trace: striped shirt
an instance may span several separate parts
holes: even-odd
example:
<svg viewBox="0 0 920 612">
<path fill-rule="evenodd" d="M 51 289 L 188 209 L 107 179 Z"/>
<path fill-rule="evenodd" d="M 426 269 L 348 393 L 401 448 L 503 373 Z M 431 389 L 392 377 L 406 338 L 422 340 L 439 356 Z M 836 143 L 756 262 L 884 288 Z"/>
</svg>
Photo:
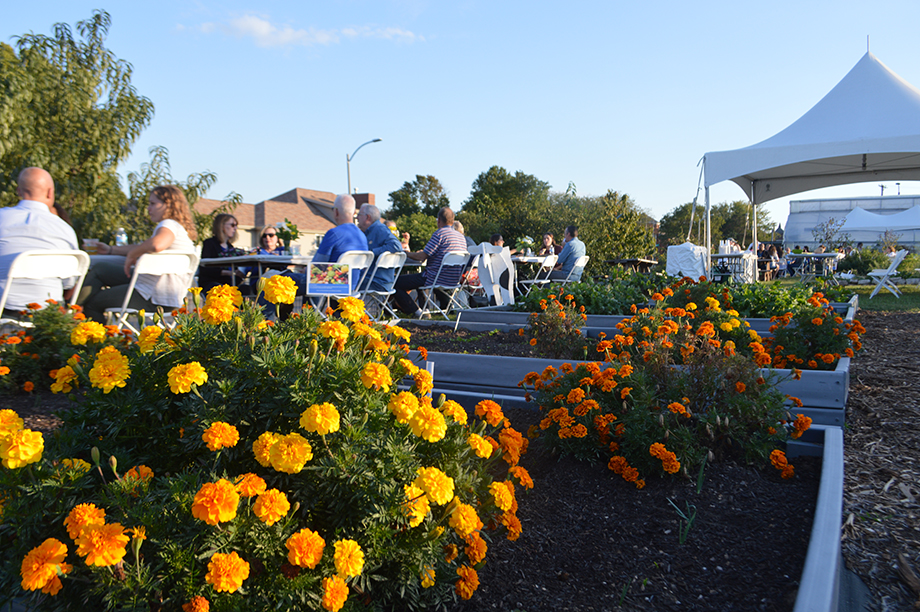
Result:
<svg viewBox="0 0 920 612">
<path fill-rule="evenodd" d="M 467 252 L 465 236 L 449 227 L 442 227 L 435 232 L 422 251 L 427 255 L 425 278 L 425 284 L 433 284 L 437 276 L 438 285 L 455 285 L 459 283 L 463 266 L 456 266 L 444 269 L 438 277 L 438 273 L 442 260 L 447 253 L 455 251 Z"/>
</svg>

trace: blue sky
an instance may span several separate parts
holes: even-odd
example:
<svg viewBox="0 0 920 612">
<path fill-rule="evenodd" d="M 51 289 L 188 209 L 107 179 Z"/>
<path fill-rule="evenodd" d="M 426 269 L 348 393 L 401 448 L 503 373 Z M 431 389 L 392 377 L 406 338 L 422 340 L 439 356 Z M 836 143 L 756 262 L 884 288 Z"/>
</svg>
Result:
<svg viewBox="0 0 920 612">
<path fill-rule="evenodd" d="M 387 207 L 387 195 L 418 174 L 433 174 L 445 185 L 456 210 L 468 196 L 474 179 L 493 165 L 533 174 L 561 192 L 573 181 L 580 195 L 600 195 L 611 189 L 627 194 L 657 218 L 695 197 L 703 153 L 752 145 L 785 128 L 824 96 L 863 57 L 869 35 L 873 54 L 910 83 L 920 87 L 920 2 L 721 2 L 511 1 L 344 0 L 321 2 L 175 0 L 100 3 L 81 0 L 38 1 L 4 6 L 0 41 L 28 32 L 50 34 L 54 22 L 76 23 L 101 7 L 113 16 L 107 47 L 134 66 L 133 84 L 156 105 L 156 116 L 120 173 L 137 170 L 153 145 L 167 146 L 176 178 L 207 169 L 218 173 L 219 181 L 207 196 L 219 199 L 232 190 L 254 203 L 296 187 L 342 192 L 347 189 L 346 156 L 369 139 L 383 139 L 360 150 L 351 163 L 353 189 L 375 193 L 379 205 Z M 793 199 L 877 195 L 880 187 L 874 182 L 800 194 Z M 734 183 L 724 182 L 710 189 L 713 203 L 746 197 Z M 773 220 L 785 225 L 788 198 L 766 204 Z M 901 183 L 901 194 L 920 193 L 920 183 Z"/>
</svg>

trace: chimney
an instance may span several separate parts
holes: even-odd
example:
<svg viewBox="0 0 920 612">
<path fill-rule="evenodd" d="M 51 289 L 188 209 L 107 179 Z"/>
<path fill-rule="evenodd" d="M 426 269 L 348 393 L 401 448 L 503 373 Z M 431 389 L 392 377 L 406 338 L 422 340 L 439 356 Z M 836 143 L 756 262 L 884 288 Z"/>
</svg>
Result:
<svg viewBox="0 0 920 612">
<path fill-rule="evenodd" d="M 371 193 L 356 193 L 352 195 L 354 196 L 356 203 L 356 208 L 360 208 L 360 206 L 364 204 L 368 204 L 375 205 L 375 195 Z"/>
</svg>

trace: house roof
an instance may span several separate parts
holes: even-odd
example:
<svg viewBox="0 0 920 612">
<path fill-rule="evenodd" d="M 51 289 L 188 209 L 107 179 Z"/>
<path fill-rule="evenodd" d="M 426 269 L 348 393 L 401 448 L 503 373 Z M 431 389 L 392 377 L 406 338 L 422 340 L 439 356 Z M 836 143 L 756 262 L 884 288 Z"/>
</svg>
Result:
<svg viewBox="0 0 920 612">
<path fill-rule="evenodd" d="M 296 225 L 301 232 L 324 233 L 335 226 L 332 213 L 335 196 L 333 193 L 299 188 L 295 188 L 256 204 L 242 203 L 235 208 L 234 213 L 241 225 L 258 227 L 279 222 L 287 219 Z M 194 208 L 198 213 L 209 214 L 225 203 L 218 200 L 202 198 L 195 203 Z"/>
</svg>

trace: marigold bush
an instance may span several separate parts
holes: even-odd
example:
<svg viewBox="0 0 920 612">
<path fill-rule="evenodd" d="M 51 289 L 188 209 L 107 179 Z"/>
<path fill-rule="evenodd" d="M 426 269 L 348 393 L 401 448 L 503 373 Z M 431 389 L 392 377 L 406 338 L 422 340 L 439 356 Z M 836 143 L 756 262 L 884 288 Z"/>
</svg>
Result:
<svg viewBox="0 0 920 612">
<path fill-rule="evenodd" d="M 66 375 L 48 379 L 74 398 L 53 438 L 29 434 L 15 413 L 0 410 L 0 452 L 8 465 L 1 469 L 0 590 L 7 598 L 24 597 L 36 608 L 219 610 L 403 608 L 425 611 L 474 594 L 479 582 L 474 569 L 486 561 L 488 538 L 520 536 L 516 495 L 534 484 L 516 463 L 528 444 L 494 405 L 484 405 L 478 418 L 455 403 L 429 397 L 431 377 L 405 357 L 406 330 L 371 323 L 358 302 L 342 304 L 342 319 L 330 327 L 309 310 L 269 327 L 256 305 L 237 303 L 234 293 L 222 289 L 207 295 L 214 308 L 177 314 L 178 326 L 168 331 L 141 330 L 139 342 L 112 341 L 71 346 L 59 353 L 58 374 L 75 352 L 77 356 Z"/>
</svg>

